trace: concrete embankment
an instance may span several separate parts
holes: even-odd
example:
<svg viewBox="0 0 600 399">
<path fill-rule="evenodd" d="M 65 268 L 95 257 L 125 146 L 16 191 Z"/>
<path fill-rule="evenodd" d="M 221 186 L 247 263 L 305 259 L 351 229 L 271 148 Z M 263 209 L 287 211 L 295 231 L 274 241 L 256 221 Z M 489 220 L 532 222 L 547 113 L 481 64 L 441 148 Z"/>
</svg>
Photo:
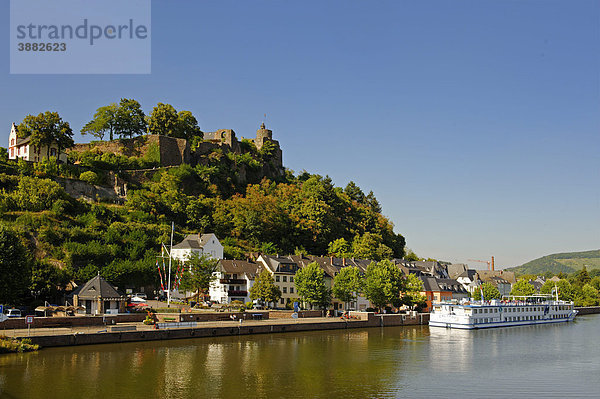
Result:
<svg viewBox="0 0 600 399">
<path fill-rule="evenodd" d="M 600 314 L 600 306 L 595 306 L 591 307 L 576 307 L 574 308 L 579 311 L 578 315 L 596 314 Z"/>
<path fill-rule="evenodd" d="M 228 336 L 241 335 L 341 329 L 428 324 L 429 314 L 403 315 L 377 315 L 373 313 L 356 312 L 352 314 L 350 319 L 324 318 L 285 320 L 254 320 L 239 322 L 229 321 L 197 323 L 201 325 L 190 328 L 178 328 L 156 329 L 142 324 L 138 325 L 130 325 L 132 331 L 124 327 L 122 331 L 115 331 L 114 327 L 101 332 L 82 332 L 56 334 L 34 335 L 27 337 L 35 344 L 45 347 L 67 346 L 96 344 L 177 339 Z M 28 336 L 24 331 L 23 336 Z"/>
</svg>

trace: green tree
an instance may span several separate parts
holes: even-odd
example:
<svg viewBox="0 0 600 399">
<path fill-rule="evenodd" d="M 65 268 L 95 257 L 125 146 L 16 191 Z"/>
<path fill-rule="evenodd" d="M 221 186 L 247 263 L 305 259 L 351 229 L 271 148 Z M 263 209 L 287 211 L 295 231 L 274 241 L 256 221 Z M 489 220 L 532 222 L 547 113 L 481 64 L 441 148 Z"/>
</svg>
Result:
<svg viewBox="0 0 600 399">
<path fill-rule="evenodd" d="M 562 279 L 556 282 L 549 280 L 546 281 L 540 290 L 540 294 L 549 294 L 556 295 L 556 289 L 558 289 L 558 294 L 559 300 L 570 301 L 574 301 L 574 293 L 573 288 L 567 279 Z"/>
<path fill-rule="evenodd" d="M 147 125 L 144 112 L 142 111 L 140 103 L 135 100 L 124 98 L 120 100 L 115 116 L 115 120 L 116 132 L 122 137 L 127 137 L 131 138 L 135 136 L 143 135 L 146 131 Z"/>
<path fill-rule="evenodd" d="M 404 260 L 409 261 L 419 261 L 420 259 L 411 249 L 407 249 L 404 258 Z"/>
<path fill-rule="evenodd" d="M 425 296 L 420 293 L 423 291 L 423 284 L 422 280 L 418 278 L 415 274 L 409 274 L 406 279 L 404 285 L 404 290 L 402 294 L 402 302 L 403 304 L 412 308 L 422 309 L 427 305 Z"/>
<path fill-rule="evenodd" d="M 281 291 L 278 286 L 276 286 L 272 275 L 268 270 L 264 269 L 261 273 L 256 276 L 255 281 L 253 285 L 250 289 L 250 298 L 253 300 L 259 300 L 266 304 L 272 303 L 276 303 L 281 297 Z"/>
<path fill-rule="evenodd" d="M 342 301 L 346 304 L 346 309 L 348 309 L 348 303 L 356 299 L 358 293 L 362 291 L 362 277 L 359 270 L 355 265 L 350 267 L 343 267 L 334 278 L 333 282 L 332 293 L 334 297 Z"/>
<path fill-rule="evenodd" d="M 24 299 L 28 289 L 30 281 L 31 271 L 29 266 L 30 262 L 29 253 L 14 232 L 4 225 L 0 225 L 0 303 L 15 304 L 19 301 Z"/>
<path fill-rule="evenodd" d="M 510 295 L 517 296 L 528 296 L 533 295 L 536 293 L 535 288 L 532 284 L 530 284 L 527 280 L 521 279 L 513 285 L 511 290 Z"/>
<path fill-rule="evenodd" d="M 56 145 L 59 155 L 61 151 L 74 145 L 73 137 L 73 133 L 68 122 L 63 121 L 57 112 L 46 111 L 35 116 L 31 115 L 27 115 L 17 129 L 19 137 L 30 137 L 30 143 L 37 148 L 46 147 L 47 152 L 46 157 L 50 159 L 50 150 L 52 145 Z"/>
<path fill-rule="evenodd" d="M 109 140 L 113 140 L 115 132 L 117 128 L 117 113 L 120 106 L 116 103 L 112 103 L 97 109 L 93 119 L 89 122 L 85 124 L 81 131 L 83 135 L 90 134 L 102 140 L 107 132 L 109 135 Z"/>
<path fill-rule="evenodd" d="M 584 265 L 581 270 L 576 273 L 574 277 L 575 277 L 575 285 L 576 283 L 579 287 L 583 287 L 586 283 L 587 285 L 591 280 L 591 278 L 587 270 L 585 265 Z"/>
<path fill-rule="evenodd" d="M 388 260 L 383 260 L 377 263 L 373 262 L 367 267 L 364 283 L 364 292 L 367 299 L 371 301 L 376 307 L 380 309 L 389 304 L 398 307 L 401 303 L 401 293 L 405 287 L 405 281 L 399 268 Z"/>
<path fill-rule="evenodd" d="M 154 107 L 149 117 L 148 124 L 148 129 L 151 134 L 170 136 L 177 136 L 179 126 L 178 123 L 178 117 L 177 112 L 173 106 L 169 104 L 159 103 Z"/>
<path fill-rule="evenodd" d="M 599 295 L 599 291 L 589 284 L 585 284 L 582 288 L 581 293 L 575 300 L 575 305 L 582 306 L 598 306 L 600 299 Z"/>
<path fill-rule="evenodd" d="M 365 259 L 369 259 L 376 260 L 376 252 L 378 247 L 381 242 L 381 236 L 367 232 L 360 236 L 357 235 L 354 239 L 352 243 L 352 250 L 353 256 L 358 258 Z"/>
<path fill-rule="evenodd" d="M 65 197 L 66 195 L 63 188 L 57 183 L 49 179 L 41 179 L 25 176 L 21 176 L 16 190 L 11 193 L 11 197 L 18 208 L 22 210 L 35 211 L 50 209 L 55 201 Z"/>
<path fill-rule="evenodd" d="M 218 265 L 218 260 L 213 258 L 206 254 L 200 254 L 193 252 L 188 260 L 187 258 L 183 266 L 184 270 L 181 278 L 180 289 L 187 291 L 197 291 L 198 300 L 200 300 L 200 295 L 209 289 L 210 285 L 217 277 L 216 273 Z"/>
<path fill-rule="evenodd" d="M 331 300 L 331 293 L 325 282 L 325 272 L 315 261 L 297 271 L 294 280 L 298 295 L 306 302 L 310 304 L 312 309 L 314 305 L 327 306 Z"/>
<path fill-rule="evenodd" d="M 34 261 L 31 273 L 31 280 L 29 288 L 38 300 L 50 300 L 55 298 L 58 293 L 60 288 L 64 286 L 68 281 L 68 277 L 64 271 L 59 269 L 53 265 L 43 261 Z"/>
<path fill-rule="evenodd" d="M 499 291 L 496 287 L 489 283 L 484 283 L 480 286 L 483 291 L 484 299 L 487 300 L 496 299 L 500 299 L 501 295 Z M 481 291 L 482 290 L 478 289 L 474 292 L 473 296 L 475 300 L 481 300 Z"/>
<path fill-rule="evenodd" d="M 361 204 L 363 204 L 365 200 L 365 195 L 363 191 L 352 181 L 350 181 L 347 185 L 344 190 L 344 193 L 352 200 L 357 202 Z"/>
<path fill-rule="evenodd" d="M 339 238 L 329 243 L 328 248 L 328 253 L 333 256 L 340 257 L 349 257 L 351 254 L 351 249 L 349 243 L 343 238 Z"/>
<path fill-rule="evenodd" d="M 190 111 L 180 111 L 177 115 L 177 131 L 175 137 L 184 138 L 188 140 L 191 140 L 196 137 L 202 138 L 203 134 L 198 124 L 197 120 Z"/>
</svg>

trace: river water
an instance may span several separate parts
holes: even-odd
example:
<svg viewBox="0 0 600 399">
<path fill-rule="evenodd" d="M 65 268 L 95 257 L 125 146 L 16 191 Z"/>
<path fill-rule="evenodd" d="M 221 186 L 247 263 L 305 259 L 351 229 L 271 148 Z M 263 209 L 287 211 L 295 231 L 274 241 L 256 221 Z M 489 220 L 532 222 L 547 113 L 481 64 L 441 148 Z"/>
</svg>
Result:
<svg viewBox="0 0 600 399">
<path fill-rule="evenodd" d="M 165 341 L 45 349 L 35 353 L 0 355 L 0 398 L 109 398 L 381 398 L 385 397 L 466 398 L 600 397 L 600 315 L 579 316 L 574 323 L 469 331 L 449 330 L 424 326 L 395 327 Z"/>
</svg>

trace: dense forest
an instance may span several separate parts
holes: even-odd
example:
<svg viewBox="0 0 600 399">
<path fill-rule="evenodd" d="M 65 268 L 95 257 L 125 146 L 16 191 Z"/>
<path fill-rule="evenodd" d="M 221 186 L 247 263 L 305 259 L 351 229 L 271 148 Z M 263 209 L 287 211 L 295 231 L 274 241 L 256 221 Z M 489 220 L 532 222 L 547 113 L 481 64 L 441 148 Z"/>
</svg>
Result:
<svg viewBox="0 0 600 399">
<path fill-rule="evenodd" d="M 58 178 L 78 179 L 91 184 L 104 184 L 108 172 L 127 177 L 127 169 L 152 166 L 152 157 L 126 157 L 118 154 L 70 153 L 68 164 L 61 164 L 51 157 L 37 164 L 8 159 L 6 149 L 2 149 L 0 160 L 0 234 L 3 238 L 0 243 L 0 303 L 11 303 L 22 298 L 51 299 L 72 280 L 79 284 L 100 272 L 121 288 L 153 285 L 157 283 L 156 263 L 162 243 L 169 243 L 171 220 L 176 224 L 175 242 L 192 233 L 215 232 L 224 246 L 226 258 L 245 258 L 249 252 L 351 256 L 376 260 L 403 256 L 405 242 L 402 235 L 395 233 L 391 222 L 381 214 L 381 207 L 372 192 L 366 194 L 351 181 L 345 188 L 335 186 L 330 178 L 303 172 L 295 174 L 287 169 L 283 176 L 265 176 L 255 172 L 244 185 L 236 177 L 239 168 L 261 170 L 262 165 L 269 162 L 269 145 L 259 151 L 249 142 L 245 142 L 240 153 L 228 152 L 218 148 L 203 156 L 202 162 L 166 168 L 156 167 L 146 179 L 131 183 L 124 203 L 82 200 L 69 196 Z M 140 120 L 139 109 L 135 112 L 139 134 L 144 130 L 138 126 L 144 119 L 149 133 L 174 135 L 199 143 L 202 134 L 190 113 L 185 115 L 186 123 L 171 131 L 161 130 L 160 119 L 152 122 L 152 115 Z M 26 117 L 27 130 L 19 127 L 20 134 L 33 134 L 44 121 L 44 114 Z M 100 124 L 91 123 L 98 119 L 99 109 L 94 120 L 83 129 L 105 132 Z M 113 123 L 109 135 L 118 134 L 118 124 Z M 61 122 L 59 135 L 69 131 L 59 117 Z M 171 113 L 176 123 L 177 114 L 173 108 Z M 185 126 L 190 126 L 191 134 L 185 133 Z M 124 137 L 134 137 L 129 129 Z"/>
</svg>

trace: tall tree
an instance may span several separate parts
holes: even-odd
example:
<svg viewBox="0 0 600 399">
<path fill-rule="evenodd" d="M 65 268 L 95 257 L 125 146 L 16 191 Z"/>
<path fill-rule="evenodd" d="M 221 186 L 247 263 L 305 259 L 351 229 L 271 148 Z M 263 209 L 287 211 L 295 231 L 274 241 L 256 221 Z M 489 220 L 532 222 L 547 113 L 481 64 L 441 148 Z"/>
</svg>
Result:
<svg viewBox="0 0 600 399">
<path fill-rule="evenodd" d="M 266 304 L 272 303 L 276 303 L 281 297 L 281 290 L 275 284 L 272 274 L 268 270 L 264 269 L 255 277 L 255 281 L 253 285 L 250 289 L 250 298 L 253 300 L 259 300 Z"/>
<path fill-rule="evenodd" d="M 418 278 L 415 274 L 409 274 L 406 279 L 404 285 L 404 290 L 402 294 L 402 303 L 410 307 L 423 308 L 426 306 L 426 297 L 420 294 L 423 290 L 423 284 L 422 280 Z"/>
<path fill-rule="evenodd" d="M 496 287 L 491 284 L 486 282 L 482 284 L 481 288 L 483 291 L 484 299 L 487 300 L 496 299 L 500 299 L 501 295 L 499 291 Z M 476 290 L 473 295 L 474 299 L 477 300 L 481 300 L 481 292 L 480 290 Z"/>
<path fill-rule="evenodd" d="M 401 293 L 405 287 L 405 281 L 399 268 L 388 260 L 384 260 L 377 263 L 373 262 L 367 267 L 364 285 L 364 291 L 366 298 L 370 300 L 379 310 L 389 304 L 398 307 L 401 303 Z"/>
<path fill-rule="evenodd" d="M 351 256 L 351 249 L 349 244 L 345 238 L 339 238 L 334 241 L 330 242 L 328 246 L 328 253 L 333 256 L 342 257 L 347 257 Z"/>
<path fill-rule="evenodd" d="M 572 301 L 574 298 L 574 290 L 569 281 L 565 279 L 562 279 L 556 282 L 549 280 L 546 281 L 540 290 L 540 293 L 545 294 L 549 294 L 556 295 L 556 289 L 558 290 L 558 294 L 559 300 Z"/>
<path fill-rule="evenodd" d="M 313 262 L 297 271 L 294 280 L 298 295 L 306 302 L 310 304 L 312 309 L 314 305 L 319 305 L 324 307 L 330 303 L 331 299 L 331 292 L 325 283 L 324 270 L 315 262 Z"/>
<path fill-rule="evenodd" d="M 30 137 L 31 144 L 39 148 L 45 146 L 47 150 L 47 158 L 50 159 L 50 150 L 52 145 L 56 145 L 58 149 L 57 159 L 60 154 L 61 150 L 74 146 L 73 133 L 68 122 L 63 121 L 57 112 L 46 111 L 35 116 L 31 115 L 27 115 L 18 127 L 18 133 L 19 137 Z"/>
<path fill-rule="evenodd" d="M 519 296 L 527 296 L 534 295 L 536 291 L 535 290 L 534 286 L 527 281 L 528 280 L 521 279 L 513 285 L 511 290 L 510 295 Z"/>
<path fill-rule="evenodd" d="M 197 120 L 190 111 L 180 111 L 177 116 L 177 132 L 175 137 L 184 138 L 190 140 L 195 137 L 202 137 L 203 133 L 198 125 L 198 121 Z"/>
<path fill-rule="evenodd" d="M 13 304 L 22 299 L 27 292 L 30 281 L 31 271 L 29 266 L 30 262 L 29 252 L 24 247 L 15 233 L 10 229 L 4 225 L 0 225 L 0 303 Z"/>
<path fill-rule="evenodd" d="M 347 185 L 344 190 L 344 193 L 352 200 L 362 204 L 363 203 L 365 202 L 365 195 L 363 191 L 352 181 L 350 181 Z"/>
<path fill-rule="evenodd" d="M 116 114 L 116 130 L 121 137 L 127 137 L 131 138 L 135 136 L 143 135 L 146 131 L 147 125 L 144 112 L 142 111 L 140 103 L 135 100 L 123 98 L 120 101 Z"/>
<path fill-rule="evenodd" d="M 346 304 L 346 309 L 348 309 L 349 302 L 355 300 L 358 294 L 362 289 L 362 277 L 359 270 L 356 266 L 342 268 L 338 274 L 334 278 L 332 290 L 332 293 L 334 297 L 342 301 Z"/>
<path fill-rule="evenodd" d="M 154 107 L 149 117 L 148 124 L 148 129 L 151 134 L 170 136 L 177 136 L 179 125 L 177 112 L 173 106 L 169 104 L 159 103 Z"/>
<path fill-rule="evenodd" d="M 197 291 L 198 300 L 200 300 L 200 295 L 208 290 L 211 283 L 217 278 L 216 273 L 218 265 L 218 260 L 213 258 L 206 254 L 199 254 L 194 252 L 189 259 L 186 260 L 184 264 L 184 271 L 182 274 L 180 287 L 184 290 L 189 291 Z"/>
<path fill-rule="evenodd" d="M 111 104 L 98 108 L 92 120 L 86 124 L 84 126 L 81 130 L 81 134 L 91 134 L 97 137 L 101 140 L 103 140 L 106 133 L 109 133 L 109 140 L 113 140 L 115 132 L 117 128 L 117 113 L 119 106 L 116 102 Z"/>
</svg>

